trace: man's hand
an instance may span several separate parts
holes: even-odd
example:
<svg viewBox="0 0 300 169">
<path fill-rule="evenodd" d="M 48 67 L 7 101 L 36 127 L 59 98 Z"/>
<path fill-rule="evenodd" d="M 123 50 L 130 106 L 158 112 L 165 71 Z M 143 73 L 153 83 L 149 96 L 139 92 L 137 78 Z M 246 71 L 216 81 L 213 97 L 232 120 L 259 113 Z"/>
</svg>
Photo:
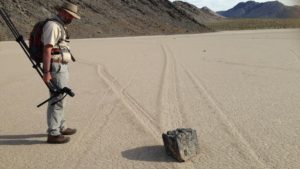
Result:
<svg viewBox="0 0 300 169">
<path fill-rule="evenodd" d="M 45 83 L 49 83 L 52 78 L 51 75 L 50 71 L 51 65 L 51 53 L 53 46 L 51 45 L 45 45 L 43 51 L 43 69 L 44 73 L 43 75 L 43 79 Z"/>
<path fill-rule="evenodd" d="M 44 73 L 43 78 L 44 82 L 49 83 L 52 78 L 52 77 L 50 72 L 46 72 L 48 73 Z"/>
</svg>

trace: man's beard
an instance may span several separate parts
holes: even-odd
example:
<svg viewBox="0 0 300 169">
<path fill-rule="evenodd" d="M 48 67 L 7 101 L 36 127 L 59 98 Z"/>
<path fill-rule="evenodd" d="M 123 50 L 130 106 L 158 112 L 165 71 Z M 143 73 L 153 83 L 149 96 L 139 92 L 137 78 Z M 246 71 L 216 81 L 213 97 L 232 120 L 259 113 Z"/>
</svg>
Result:
<svg viewBox="0 0 300 169">
<path fill-rule="evenodd" d="M 72 21 L 72 19 L 67 19 L 67 18 L 63 16 L 59 16 L 59 17 L 64 24 L 65 25 L 69 25 Z"/>
<path fill-rule="evenodd" d="M 65 25 L 69 25 L 72 21 L 72 19 L 64 19 L 63 21 Z"/>
</svg>

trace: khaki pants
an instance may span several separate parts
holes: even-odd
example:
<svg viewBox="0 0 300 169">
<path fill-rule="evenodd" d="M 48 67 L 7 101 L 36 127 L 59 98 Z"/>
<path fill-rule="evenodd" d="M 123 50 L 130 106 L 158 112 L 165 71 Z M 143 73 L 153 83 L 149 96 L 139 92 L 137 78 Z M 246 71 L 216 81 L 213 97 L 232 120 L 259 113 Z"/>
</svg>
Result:
<svg viewBox="0 0 300 169">
<path fill-rule="evenodd" d="M 56 97 L 49 101 L 48 105 L 47 114 L 47 119 L 48 129 L 47 131 L 49 135 L 56 136 L 61 134 L 60 131 L 67 126 L 65 124 L 64 113 L 65 103 L 65 99 L 56 103 L 55 105 L 51 105 L 52 103 L 57 101 L 61 99 L 63 95 L 59 95 L 61 96 Z M 61 88 L 68 87 L 69 77 L 68 65 L 67 64 L 57 63 L 52 63 L 51 68 L 51 70 L 52 82 Z"/>
</svg>

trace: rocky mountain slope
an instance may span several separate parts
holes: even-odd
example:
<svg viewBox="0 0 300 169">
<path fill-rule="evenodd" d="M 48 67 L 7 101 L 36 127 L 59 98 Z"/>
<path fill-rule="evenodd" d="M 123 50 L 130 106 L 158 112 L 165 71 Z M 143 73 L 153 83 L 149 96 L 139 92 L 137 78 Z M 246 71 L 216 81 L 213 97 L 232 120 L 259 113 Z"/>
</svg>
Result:
<svg viewBox="0 0 300 169">
<path fill-rule="evenodd" d="M 167 0 L 72 0 L 80 6 L 80 14 L 83 19 L 74 21 L 74 23 L 70 25 L 71 38 L 83 38 L 98 37 L 119 36 L 142 35 L 167 34 L 192 33 L 206 32 L 211 30 L 210 29 L 196 21 L 192 18 L 176 8 L 174 4 Z M 41 0 L 37 1 L 33 0 L 28 0 L 24 1 L 20 0 L 0 0 L 0 7 L 5 8 L 10 15 L 14 23 L 21 33 L 28 36 L 34 24 L 38 21 L 46 18 L 56 13 L 55 6 L 62 4 L 62 0 L 50 0 L 52 1 Z M 12 39 L 12 37 L 1 17 L 0 22 L 0 39 Z"/>
<path fill-rule="evenodd" d="M 173 3 L 177 8 L 185 13 L 192 18 L 194 18 L 197 22 L 202 23 L 204 23 L 212 21 L 217 21 L 226 18 L 218 14 L 206 7 L 200 8 L 197 7 L 193 5 L 186 2 L 180 1 L 174 1 Z"/>
<path fill-rule="evenodd" d="M 220 15 L 231 18 L 300 18 L 300 6 L 286 6 L 280 2 L 276 1 L 272 1 L 261 3 L 260 3 L 253 1 L 249 1 L 247 2 L 242 2 L 238 4 L 234 7 L 233 8 L 226 11 L 222 11 L 218 12 Z"/>
</svg>

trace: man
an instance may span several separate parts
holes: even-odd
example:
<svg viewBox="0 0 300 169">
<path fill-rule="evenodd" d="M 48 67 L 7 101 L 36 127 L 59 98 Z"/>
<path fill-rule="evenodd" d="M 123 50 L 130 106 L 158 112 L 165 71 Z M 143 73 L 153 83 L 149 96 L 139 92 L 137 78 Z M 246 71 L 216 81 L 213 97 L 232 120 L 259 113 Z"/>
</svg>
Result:
<svg viewBox="0 0 300 169">
<path fill-rule="evenodd" d="M 74 18 L 80 19 L 77 13 L 78 11 L 78 7 L 70 2 L 65 2 L 58 10 L 58 14 L 53 19 L 55 20 L 48 21 L 43 28 L 42 41 L 44 45 L 43 54 L 43 79 L 47 84 L 50 80 L 54 83 L 61 88 L 68 87 L 69 74 L 68 69 L 68 64 L 71 60 L 72 56 L 69 49 L 69 43 L 65 26 L 71 23 Z M 50 101 L 48 106 L 47 113 L 48 135 L 47 142 L 60 144 L 61 143 L 66 143 L 70 141 L 70 138 L 63 135 L 72 135 L 76 133 L 76 129 L 66 128 L 64 116 L 64 112 L 65 104 L 62 98 L 64 96 L 60 95 Z M 50 104 L 55 103 L 54 106 Z"/>
</svg>

